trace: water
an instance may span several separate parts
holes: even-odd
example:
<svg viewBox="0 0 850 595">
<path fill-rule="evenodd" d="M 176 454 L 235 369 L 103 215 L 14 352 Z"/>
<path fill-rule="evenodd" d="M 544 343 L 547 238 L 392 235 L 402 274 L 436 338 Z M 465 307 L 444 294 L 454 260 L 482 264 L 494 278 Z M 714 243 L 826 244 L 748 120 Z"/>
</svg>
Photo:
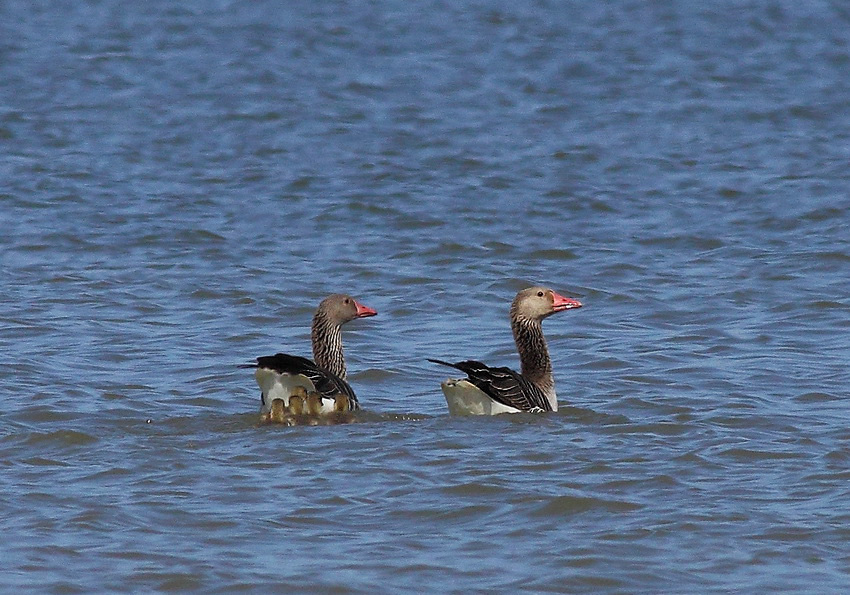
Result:
<svg viewBox="0 0 850 595">
<path fill-rule="evenodd" d="M 850 10 L 838 2 L 601 3 L 275 2 L 44 2 L 0 5 L 0 238 L 3 278 L 0 306 L 2 588 L 52 593 L 112 591 L 323 592 L 845 592 L 850 586 L 848 356 L 850 241 Z M 309 317 L 322 296 L 348 291 L 380 314 L 348 326 L 345 337 L 351 380 L 366 410 L 355 424 L 319 427 L 259 426 L 258 390 L 242 363 L 279 350 L 309 354 Z M 586 304 L 545 321 L 562 409 L 555 415 L 450 419 L 438 385 L 447 374 L 425 358 L 478 358 L 496 365 L 517 365 L 506 315 L 515 291 L 541 282 Z"/>
</svg>

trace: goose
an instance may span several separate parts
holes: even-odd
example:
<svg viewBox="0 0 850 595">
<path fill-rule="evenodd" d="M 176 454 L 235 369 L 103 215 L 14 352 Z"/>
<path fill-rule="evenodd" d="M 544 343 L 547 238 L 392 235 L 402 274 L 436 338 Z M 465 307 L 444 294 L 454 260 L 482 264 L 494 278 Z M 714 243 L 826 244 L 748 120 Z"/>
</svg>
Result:
<svg viewBox="0 0 850 595">
<path fill-rule="evenodd" d="M 256 362 L 241 367 L 255 368 L 255 378 L 261 390 L 261 407 L 263 413 L 269 413 L 274 399 L 282 399 L 286 407 L 290 406 L 289 397 L 294 394 L 307 394 L 295 389 L 302 386 L 306 391 L 318 393 L 313 399 L 305 399 L 294 407 L 317 413 L 328 413 L 336 411 L 337 395 L 345 395 L 349 412 L 358 409 L 359 405 L 355 393 L 346 380 L 346 370 L 341 335 L 341 326 L 352 320 L 377 315 L 376 311 L 358 302 L 350 295 L 334 294 L 321 301 L 313 317 L 311 333 L 313 360 L 298 356 L 281 353 L 257 358 Z"/>
<path fill-rule="evenodd" d="M 505 413 L 557 411 L 558 406 L 553 377 L 551 360 L 541 324 L 543 319 L 557 312 L 582 307 L 581 303 L 577 300 L 563 296 L 546 287 L 530 287 L 519 292 L 513 301 L 510 311 L 511 326 L 521 361 L 521 374 L 506 367 L 491 367 L 474 360 L 461 361 L 453 363 L 429 358 L 431 362 L 460 370 L 466 374 L 466 379 L 446 379 L 441 385 L 451 415 L 493 415 Z"/>
</svg>

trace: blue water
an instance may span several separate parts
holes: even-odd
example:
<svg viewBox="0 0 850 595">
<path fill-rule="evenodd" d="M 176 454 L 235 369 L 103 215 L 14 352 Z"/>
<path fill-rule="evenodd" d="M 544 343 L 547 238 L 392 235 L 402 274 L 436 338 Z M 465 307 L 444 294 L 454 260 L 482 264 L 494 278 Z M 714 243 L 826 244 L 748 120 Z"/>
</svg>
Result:
<svg viewBox="0 0 850 595">
<path fill-rule="evenodd" d="M 584 592 L 588 593 L 845 592 L 850 588 L 850 415 L 847 410 L 850 348 L 850 8 L 839 2 L 596 3 L 418 2 L 22 2 L 0 3 L 0 458 L 0 588 L 48 593 L 135 592 Z M 364 409 L 354 424 L 315 427 L 260 425 L 258 387 L 242 364 L 278 351 L 309 355 L 309 318 L 322 297 L 342 290 L 379 311 L 379 316 L 349 324 L 344 335 L 350 380 Z M 516 290 L 539 282 L 586 304 L 545 321 L 561 407 L 558 414 L 449 418 L 439 384 L 447 374 L 425 358 L 468 359 L 518 367 L 506 312 Z"/>
</svg>

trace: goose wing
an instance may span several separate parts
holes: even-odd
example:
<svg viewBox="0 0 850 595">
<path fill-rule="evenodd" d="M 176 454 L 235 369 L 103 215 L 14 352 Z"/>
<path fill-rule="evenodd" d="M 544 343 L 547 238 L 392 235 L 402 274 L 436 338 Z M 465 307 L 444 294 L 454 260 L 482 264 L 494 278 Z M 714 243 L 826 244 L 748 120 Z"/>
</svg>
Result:
<svg viewBox="0 0 850 595">
<path fill-rule="evenodd" d="M 469 360 L 452 363 L 430 358 L 431 362 L 454 368 L 466 373 L 469 382 L 478 388 L 498 403 L 526 412 L 552 411 L 552 407 L 541 389 L 518 373 L 506 367 L 491 367 L 474 360 Z"/>
<path fill-rule="evenodd" d="M 245 367 L 250 367 L 268 370 L 280 374 L 301 375 L 308 379 L 323 398 L 333 399 L 336 394 L 342 394 L 348 397 L 354 406 L 353 408 L 357 408 L 357 398 L 352 388 L 346 381 L 316 365 L 313 361 L 303 357 L 280 353 L 270 356 L 265 356 L 257 358 L 256 364 L 250 364 Z"/>
</svg>

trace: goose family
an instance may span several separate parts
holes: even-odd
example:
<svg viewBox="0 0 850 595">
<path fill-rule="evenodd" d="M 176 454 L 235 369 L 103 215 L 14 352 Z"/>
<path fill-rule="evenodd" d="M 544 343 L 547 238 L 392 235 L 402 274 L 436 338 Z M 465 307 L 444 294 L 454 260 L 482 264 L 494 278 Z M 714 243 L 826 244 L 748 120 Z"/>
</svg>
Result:
<svg viewBox="0 0 850 595">
<path fill-rule="evenodd" d="M 578 300 L 561 295 L 547 287 L 531 287 L 518 292 L 510 307 L 510 322 L 521 365 L 520 373 L 506 367 L 492 367 L 473 359 L 453 362 L 430 358 L 431 362 L 461 371 L 466 375 L 461 379 L 450 378 L 442 382 L 441 386 L 451 415 L 494 415 L 506 413 L 557 411 L 558 405 L 550 355 L 542 327 L 542 321 L 554 313 L 583 307 Z M 244 367 L 255 368 L 255 378 L 261 390 L 261 408 L 264 421 L 292 423 L 293 419 L 306 415 L 338 414 L 359 409 L 357 397 L 346 379 L 346 369 L 341 336 L 341 326 L 353 320 L 377 315 L 376 311 L 358 302 L 349 295 L 335 294 L 324 299 L 319 305 L 313 318 L 311 336 L 313 359 L 282 353 L 257 358 L 255 362 Z"/>
<path fill-rule="evenodd" d="M 341 327 L 352 320 L 375 316 L 377 311 L 358 302 L 350 295 L 334 294 L 321 301 L 313 317 L 311 332 L 313 360 L 298 356 L 282 353 L 257 358 L 255 362 L 244 367 L 255 368 L 255 378 L 261 390 L 261 409 L 264 414 L 270 414 L 275 400 L 281 400 L 282 404 L 274 406 L 290 408 L 290 396 L 299 392 L 295 389 L 300 386 L 308 393 L 306 397 L 299 396 L 300 403 L 293 405 L 313 414 L 358 410 L 359 406 L 356 394 L 346 380 L 347 371 L 344 357 L 341 333 Z"/>
</svg>

